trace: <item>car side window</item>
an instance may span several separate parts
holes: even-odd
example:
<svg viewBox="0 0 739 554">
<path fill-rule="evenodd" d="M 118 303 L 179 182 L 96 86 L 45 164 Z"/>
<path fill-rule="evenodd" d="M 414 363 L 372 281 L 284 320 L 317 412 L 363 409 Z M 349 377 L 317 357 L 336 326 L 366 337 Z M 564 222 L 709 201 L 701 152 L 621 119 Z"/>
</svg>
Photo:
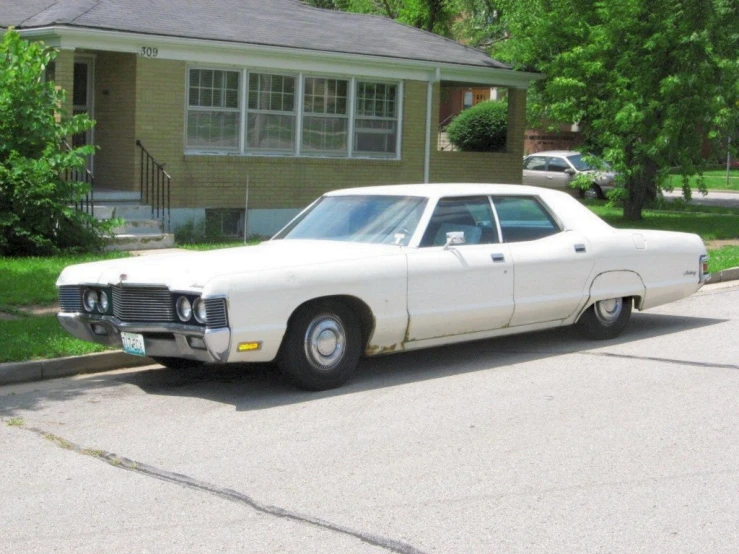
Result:
<svg viewBox="0 0 739 554">
<path fill-rule="evenodd" d="M 546 158 L 542 156 L 529 156 L 524 163 L 524 169 L 528 170 L 541 171 L 546 171 Z"/>
<path fill-rule="evenodd" d="M 548 160 L 548 171 L 554 172 L 561 173 L 565 172 L 569 167 L 566 161 L 561 158 L 555 157 L 550 157 Z"/>
<path fill-rule="evenodd" d="M 558 233 L 562 230 L 537 198 L 522 196 L 509 196 L 507 197 L 494 197 L 493 201 L 501 229 L 503 242 L 509 243 L 535 240 Z"/>
<path fill-rule="evenodd" d="M 497 231 L 489 199 L 488 197 L 453 197 L 451 198 L 443 198 L 438 201 L 420 244 L 421 247 L 440 246 L 446 244 L 447 232 L 464 232 L 465 244 L 487 244 L 499 242 Z"/>
</svg>

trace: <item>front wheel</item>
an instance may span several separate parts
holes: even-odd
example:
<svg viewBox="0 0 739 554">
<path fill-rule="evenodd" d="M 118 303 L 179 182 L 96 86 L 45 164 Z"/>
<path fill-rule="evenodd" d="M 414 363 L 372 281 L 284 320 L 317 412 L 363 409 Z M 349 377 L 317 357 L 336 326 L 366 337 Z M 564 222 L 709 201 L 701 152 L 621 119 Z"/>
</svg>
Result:
<svg viewBox="0 0 739 554">
<path fill-rule="evenodd" d="M 588 189 L 579 188 L 579 195 L 581 199 L 605 199 L 605 195 L 602 190 L 597 184 L 593 183 Z"/>
<path fill-rule="evenodd" d="M 581 334 L 588 338 L 599 340 L 605 340 L 614 338 L 621 334 L 630 319 L 632 308 L 632 299 L 630 298 L 615 298 L 598 301 L 588 308 L 576 324 Z"/>
<path fill-rule="evenodd" d="M 323 301 L 303 308 L 296 314 L 289 324 L 278 359 L 278 364 L 281 369 L 298 387 L 308 390 L 325 390 L 338 387 L 344 383 L 353 375 L 361 353 L 361 334 L 359 321 L 355 313 L 342 303 L 335 301 Z"/>
</svg>

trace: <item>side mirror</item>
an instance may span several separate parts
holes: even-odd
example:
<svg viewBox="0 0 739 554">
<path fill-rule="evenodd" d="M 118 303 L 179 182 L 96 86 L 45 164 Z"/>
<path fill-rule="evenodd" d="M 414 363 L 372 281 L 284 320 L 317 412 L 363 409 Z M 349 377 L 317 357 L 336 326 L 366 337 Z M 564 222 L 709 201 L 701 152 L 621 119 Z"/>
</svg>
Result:
<svg viewBox="0 0 739 554">
<path fill-rule="evenodd" d="M 574 176 L 576 173 L 576 171 L 575 170 L 571 168 L 566 168 L 568 169 L 565 169 L 564 173 L 570 176 Z"/>
<path fill-rule="evenodd" d="M 446 242 L 443 249 L 447 249 L 451 246 L 463 244 L 465 243 L 464 231 L 452 231 L 446 233 Z"/>
</svg>

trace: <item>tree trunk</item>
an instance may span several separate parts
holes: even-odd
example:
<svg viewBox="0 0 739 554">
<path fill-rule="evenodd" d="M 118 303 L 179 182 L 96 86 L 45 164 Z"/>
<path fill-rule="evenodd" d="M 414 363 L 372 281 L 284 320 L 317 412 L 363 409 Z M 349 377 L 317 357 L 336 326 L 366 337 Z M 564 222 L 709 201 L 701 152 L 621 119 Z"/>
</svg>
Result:
<svg viewBox="0 0 739 554">
<path fill-rule="evenodd" d="M 657 166 L 652 160 L 644 160 L 641 171 L 634 173 L 626 184 L 626 188 L 628 193 L 624 203 L 624 219 L 632 221 L 637 221 L 642 219 L 642 210 L 647 199 L 652 197 L 652 193 L 656 195 L 656 188 Z"/>
</svg>

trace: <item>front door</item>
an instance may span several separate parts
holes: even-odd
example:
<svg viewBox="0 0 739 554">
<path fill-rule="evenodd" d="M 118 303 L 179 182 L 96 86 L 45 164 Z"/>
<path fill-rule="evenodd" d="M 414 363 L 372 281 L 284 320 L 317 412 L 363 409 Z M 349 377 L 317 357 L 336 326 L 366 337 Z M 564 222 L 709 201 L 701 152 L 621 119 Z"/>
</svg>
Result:
<svg viewBox="0 0 739 554">
<path fill-rule="evenodd" d="M 409 318 L 408 341 L 431 339 L 497 329 L 507 325 L 513 313 L 513 279 L 512 260 L 509 246 L 500 243 L 488 196 L 441 199 L 435 209 L 419 248 L 408 254 L 408 306 Z M 452 235 L 464 236 L 464 244 L 445 245 Z"/>
<path fill-rule="evenodd" d="M 90 56 L 75 56 L 73 79 L 73 115 L 87 114 L 90 119 L 94 119 L 94 58 Z M 93 128 L 86 132 L 77 134 L 73 138 L 73 146 L 77 147 L 85 145 L 94 144 Z M 88 156 L 87 165 L 91 173 L 93 170 L 93 156 Z"/>
</svg>

